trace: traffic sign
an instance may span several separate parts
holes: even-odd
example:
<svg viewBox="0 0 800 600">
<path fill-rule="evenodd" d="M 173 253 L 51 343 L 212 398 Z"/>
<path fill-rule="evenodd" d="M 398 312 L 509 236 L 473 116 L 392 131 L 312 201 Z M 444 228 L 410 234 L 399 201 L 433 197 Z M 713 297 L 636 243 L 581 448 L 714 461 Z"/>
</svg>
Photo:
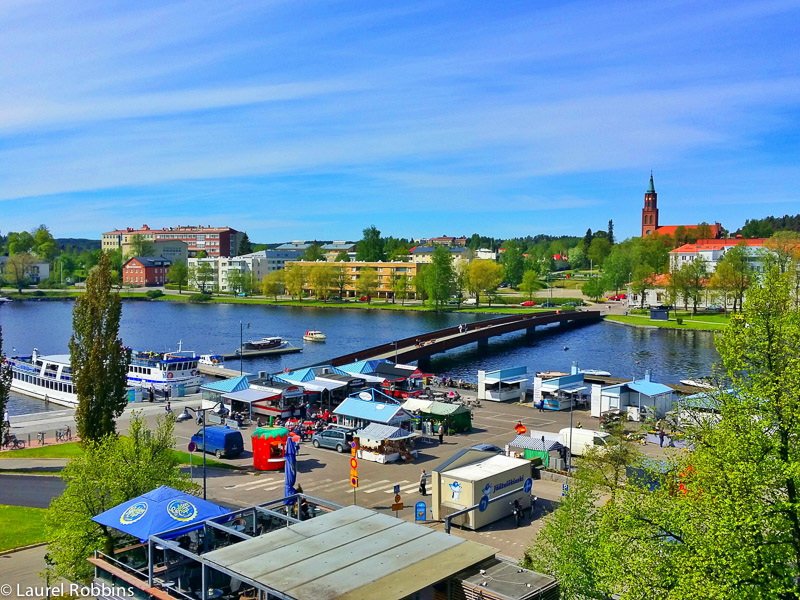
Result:
<svg viewBox="0 0 800 600">
<path fill-rule="evenodd" d="M 396 495 L 400 493 L 400 484 L 395 484 L 394 487 L 394 494 Z"/>
<path fill-rule="evenodd" d="M 356 447 L 356 443 L 354 440 L 352 443 L 351 441 L 351 445 L 350 443 L 352 449 L 356 449 L 357 445 Z"/>
<path fill-rule="evenodd" d="M 394 498 L 394 502 L 396 503 L 400 503 L 401 502 L 401 498 L 400 494 L 396 494 Z"/>
<path fill-rule="evenodd" d="M 352 469 L 357 469 L 358 464 L 356 458 L 351 458 L 350 461 L 350 465 Z"/>
<path fill-rule="evenodd" d="M 562 491 L 566 491 L 565 492 L 569 490 L 569 487 L 567 483 L 563 483 L 562 486 Z"/>
<path fill-rule="evenodd" d="M 355 447 L 351 447 L 351 455 L 352 457 L 356 457 L 356 455 L 357 451 Z"/>
<path fill-rule="evenodd" d="M 523 491 L 527 494 L 531 492 L 532 488 L 533 482 L 532 478 L 527 478 L 524 483 Z"/>
<path fill-rule="evenodd" d="M 357 488 L 358 486 L 358 477 L 356 476 L 352 476 L 350 479 L 350 484 L 353 488 Z"/>
<path fill-rule="evenodd" d="M 484 512 L 488 506 L 489 502 L 489 497 L 484 495 L 481 500 L 478 507 L 480 512 Z"/>
<path fill-rule="evenodd" d="M 196 450 L 197 447 L 195 443 L 196 442 L 190 441 L 188 445 L 188 450 L 191 454 L 192 453 Z"/>
<path fill-rule="evenodd" d="M 357 469 L 351 469 L 350 472 L 350 476 L 353 477 L 358 477 L 358 474 Z"/>
<path fill-rule="evenodd" d="M 396 511 L 398 511 L 403 510 L 404 506 L 404 504 L 402 503 L 395 503 L 393 504 L 392 505 L 391 510 Z"/>
</svg>

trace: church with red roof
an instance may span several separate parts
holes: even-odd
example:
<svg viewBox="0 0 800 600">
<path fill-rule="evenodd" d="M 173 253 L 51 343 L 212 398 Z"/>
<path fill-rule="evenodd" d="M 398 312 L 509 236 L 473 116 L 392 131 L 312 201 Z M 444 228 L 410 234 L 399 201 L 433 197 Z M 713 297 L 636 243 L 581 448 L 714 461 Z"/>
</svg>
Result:
<svg viewBox="0 0 800 600">
<path fill-rule="evenodd" d="M 644 202 L 644 206 L 642 210 L 642 237 L 653 234 L 674 236 L 676 231 L 679 227 L 683 227 L 686 232 L 697 229 L 700 225 L 660 225 L 659 220 L 659 211 L 657 203 L 657 194 L 655 190 L 652 171 L 651 173 L 648 190 L 645 193 Z M 722 237 L 722 225 L 717 222 L 708 226 L 710 229 L 710 236 L 708 231 L 705 232 L 704 238 L 718 239 Z"/>
</svg>

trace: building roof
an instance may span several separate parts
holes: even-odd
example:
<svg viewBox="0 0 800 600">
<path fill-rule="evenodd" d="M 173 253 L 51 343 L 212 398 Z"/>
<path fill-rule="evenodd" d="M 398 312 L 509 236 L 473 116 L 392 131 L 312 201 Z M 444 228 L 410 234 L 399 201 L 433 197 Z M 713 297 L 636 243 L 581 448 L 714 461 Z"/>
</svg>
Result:
<svg viewBox="0 0 800 600">
<path fill-rule="evenodd" d="M 310 243 L 303 243 L 293 242 L 291 243 L 286 243 L 279 245 L 274 249 L 278 250 L 304 251 L 313 245 Z"/>
<path fill-rule="evenodd" d="M 446 248 L 452 253 L 462 253 L 466 251 L 466 247 L 456 246 L 458 247 L 436 246 L 414 246 L 409 252 L 412 254 L 424 254 L 433 253 L 437 248 L 442 247 Z"/>
<path fill-rule="evenodd" d="M 145 267 L 151 267 L 171 265 L 171 260 L 166 258 L 162 256 L 134 256 L 129 259 L 123 266 L 127 266 L 130 262 L 135 260 L 142 264 Z"/>
<path fill-rule="evenodd" d="M 497 454 L 483 460 L 459 467 L 443 473 L 449 477 L 462 479 L 470 481 L 478 481 L 494 475 L 498 475 L 505 472 L 510 469 L 522 466 L 531 466 L 528 460 L 509 457 L 501 454 Z"/>
<path fill-rule="evenodd" d="M 396 417 L 410 419 L 410 415 L 398 405 L 361 400 L 357 398 L 349 397 L 333 410 L 334 414 L 381 423 L 387 423 Z"/>
<path fill-rule="evenodd" d="M 654 180 L 652 172 L 651 173 L 647 193 L 655 193 L 654 182 Z"/>
<path fill-rule="evenodd" d="M 203 554 L 204 559 L 226 571 L 301 600 L 324 600 L 366 598 L 403 598 L 495 555 L 495 549 L 365 508 L 353 505 Z"/>
<path fill-rule="evenodd" d="M 693 253 L 701 251 L 720 250 L 741 245 L 757 248 L 763 247 L 766 239 L 762 238 L 754 238 L 750 239 L 740 238 L 728 238 L 724 239 L 707 239 L 699 240 L 695 243 L 685 244 L 671 251 L 670 253 Z"/>
<path fill-rule="evenodd" d="M 331 251 L 350 251 L 356 248 L 356 243 L 352 242 L 332 242 L 334 243 L 323 244 L 321 247 L 322 250 Z"/>
<path fill-rule="evenodd" d="M 501 559 L 493 563 L 476 566 L 456 576 L 457 580 L 461 582 L 461 586 L 471 590 L 473 594 L 461 592 L 453 597 L 478 598 L 490 598 L 494 600 L 540 600 L 546 598 L 558 598 L 559 583 L 553 578 L 521 567 L 513 562 Z"/>
<path fill-rule="evenodd" d="M 444 416 L 456 414 L 466 413 L 470 412 L 469 409 L 460 404 L 446 403 L 435 401 L 410 398 L 403 403 L 402 407 L 408 411 L 418 411 L 429 414 L 439 416 Z"/>
<path fill-rule="evenodd" d="M 369 425 L 355 433 L 355 437 L 361 437 L 376 440 L 401 439 L 411 437 L 415 437 L 417 434 L 398 427 L 375 423 L 370 423 Z"/>
<path fill-rule="evenodd" d="M 218 392 L 227 393 L 234 392 L 249 388 L 249 381 L 247 376 L 238 376 L 233 378 L 205 383 L 201 386 L 201 390 L 208 390 Z"/>
<path fill-rule="evenodd" d="M 655 233 L 662 235 L 669 235 L 673 236 L 678 227 L 683 227 L 687 232 L 694 229 L 698 228 L 699 224 L 695 225 L 675 225 L 661 226 L 655 229 Z M 722 227 L 720 223 L 709 224 L 709 226 L 713 237 L 718 237 L 722 231 Z"/>
<path fill-rule="evenodd" d="M 390 381 L 396 381 L 411 378 L 421 378 L 422 374 L 416 366 L 411 365 L 395 364 L 388 362 L 378 363 L 374 371 L 374 374 L 383 376 Z"/>
<path fill-rule="evenodd" d="M 529 435 L 517 435 L 509 444 L 509 446 L 538 451 L 547 451 L 558 450 L 564 447 L 558 440 L 539 437 L 533 437 Z"/>
<path fill-rule="evenodd" d="M 270 398 L 275 394 L 265 390 L 261 390 L 250 388 L 224 394 L 223 398 L 237 401 L 249 404 Z"/>
<path fill-rule="evenodd" d="M 376 366 L 385 360 L 381 359 L 379 360 L 369 360 L 359 361 L 340 366 L 338 369 L 342 371 L 354 374 L 367 374 L 375 372 Z"/>
</svg>

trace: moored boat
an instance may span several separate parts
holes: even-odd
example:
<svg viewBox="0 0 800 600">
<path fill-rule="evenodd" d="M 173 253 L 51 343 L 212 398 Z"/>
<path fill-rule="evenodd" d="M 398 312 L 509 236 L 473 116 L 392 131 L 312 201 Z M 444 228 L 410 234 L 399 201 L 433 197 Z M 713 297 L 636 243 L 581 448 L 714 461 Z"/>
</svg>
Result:
<svg viewBox="0 0 800 600">
<path fill-rule="evenodd" d="M 283 341 L 280 336 L 273 336 L 269 337 L 264 337 L 259 340 L 252 340 L 244 341 L 241 348 L 245 351 L 260 350 L 266 350 L 278 348 L 285 346 L 288 342 Z"/>
<path fill-rule="evenodd" d="M 10 389 L 15 392 L 61 405 L 71 407 L 77 407 L 78 401 L 74 387 L 69 355 L 40 355 L 38 349 L 34 349 L 31 356 L 15 357 L 6 358 L 6 364 L 11 366 L 12 376 Z"/>
<path fill-rule="evenodd" d="M 224 368 L 224 356 L 217 354 L 207 354 L 205 355 L 201 355 L 198 360 L 198 365 L 208 366 L 213 367 Z"/>
<path fill-rule="evenodd" d="M 306 341 L 315 342 L 324 342 L 326 339 L 326 335 L 320 331 L 316 330 L 307 330 L 302 338 Z"/>
</svg>

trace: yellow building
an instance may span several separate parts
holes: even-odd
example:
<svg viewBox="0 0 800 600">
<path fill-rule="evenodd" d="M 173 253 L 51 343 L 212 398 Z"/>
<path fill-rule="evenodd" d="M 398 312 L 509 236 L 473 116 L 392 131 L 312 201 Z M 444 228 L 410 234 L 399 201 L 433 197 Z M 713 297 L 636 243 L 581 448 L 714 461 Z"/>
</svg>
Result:
<svg viewBox="0 0 800 600">
<path fill-rule="evenodd" d="M 298 265 L 308 270 L 314 267 L 320 267 L 334 269 L 344 269 L 344 286 L 343 297 L 357 297 L 357 282 L 363 269 L 370 268 L 374 270 L 378 277 L 378 285 L 373 297 L 380 298 L 390 298 L 394 297 L 393 286 L 396 281 L 404 275 L 408 277 L 408 298 L 416 298 L 416 293 L 413 287 L 413 278 L 417 273 L 418 264 L 408 262 L 342 262 L 334 263 L 319 261 L 320 262 L 298 261 L 292 265 Z M 340 290 L 338 282 L 334 281 L 330 289 L 332 295 L 338 295 Z M 303 290 L 313 294 L 312 286 L 307 279 Z"/>
</svg>

